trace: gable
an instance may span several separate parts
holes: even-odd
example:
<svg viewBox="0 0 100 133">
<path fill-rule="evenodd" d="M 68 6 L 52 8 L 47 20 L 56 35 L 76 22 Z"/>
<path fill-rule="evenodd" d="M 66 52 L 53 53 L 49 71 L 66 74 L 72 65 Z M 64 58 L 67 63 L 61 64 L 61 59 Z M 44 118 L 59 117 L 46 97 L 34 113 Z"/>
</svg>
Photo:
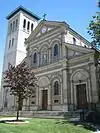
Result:
<svg viewBox="0 0 100 133">
<path fill-rule="evenodd" d="M 52 32 L 63 27 L 66 28 L 64 27 L 69 26 L 63 22 L 49 21 L 41 21 L 31 34 L 28 38 L 26 42 L 25 43 L 31 42 L 30 41 L 38 38 L 44 35 Z"/>
<path fill-rule="evenodd" d="M 83 55 L 85 54 L 92 53 L 90 52 L 94 53 L 95 51 L 89 48 L 87 48 L 80 46 L 75 45 L 66 43 L 63 44 L 66 45 L 67 48 L 68 58 L 70 58 Z"/>
<path fill-rule="evenodd" d="M 68 49 L 68 58 L 69 58 L 80 55 L 81 55 L 85 53 L 77 51 L 70 49 Z"/>
<path fill-rule="evenodd" d="M 41 36 L 45 34 L 50 32 L 51 31 L 58 29 L 60 27 L 55 26 L 45 25 L 43 25 L 39 30 L 35 36 L 34 37 L 36 38 Z"/>
</svg>

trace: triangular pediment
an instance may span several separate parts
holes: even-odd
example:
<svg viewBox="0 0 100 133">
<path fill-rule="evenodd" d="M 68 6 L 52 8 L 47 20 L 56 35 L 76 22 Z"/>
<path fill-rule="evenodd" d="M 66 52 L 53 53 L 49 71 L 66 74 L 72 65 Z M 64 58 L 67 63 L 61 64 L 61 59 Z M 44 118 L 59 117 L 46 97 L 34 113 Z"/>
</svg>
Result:
<svg viewBox="0 0 100 133">
<path fill-rule="evenodd" d="M 68 56 L 69 58 L 81 55 L 85 54 L 82 52 L 70 49 L 68 49 Z"/>
<path fill-rule="evenodd" d="M 24 43 L 30 42 L 30 41 L 38 38 L 41 37 L 41 36 L 56 30 L 63 27 L 68 27 L 69 25 L 68 24 L 64 22 L 52 21 L 41 21 L 31 34 L 28 38 L 26 42 Z"/>
<path fill-rule="evenodd" d="M 34 37 L 36 37 L 36 38 L 41 36 L 44 35 L 44 34 L 49 32 L 50 31 L 56 30 L 56 29 L 60 27 L 47 25 L 46 24 L 42 26 Z"/>
<path fill-rule="evenodd" d="M 96 52 L 92 49 L 81 46 L 71 44 L 65 43 L 63 44 L 66 45 L 68 50 L 67 49 L 68 54 L 68 58 L 70 58 L 82 55 L 87 54 L 92 52 Z"/>
</svg>

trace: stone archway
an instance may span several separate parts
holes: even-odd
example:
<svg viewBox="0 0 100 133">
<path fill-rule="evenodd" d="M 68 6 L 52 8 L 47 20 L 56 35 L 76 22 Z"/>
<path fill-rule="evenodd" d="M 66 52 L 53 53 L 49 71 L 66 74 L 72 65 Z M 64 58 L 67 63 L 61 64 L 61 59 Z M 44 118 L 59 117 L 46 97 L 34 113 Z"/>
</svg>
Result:
<svg viewBox="0 0 100 133">
<path fill-rule="evenodd" d="M 71 102 L 74 106 L 75 108 L 73 109 L 88 108 L 88 105 L 89 99 L 91 95 L 90 96 L 90 91 L 89 84 L 90 84 L 89 80 L 89 76 L 88 72 L 84 69 L 80 69 L 76 70 L 76 71 L 72 73 L 71 78 Z"/>
<path fill-rule="evenodd" d="M 39 93 L 39 105 L 42 110 L 47 110 L 51 100 L 50 101 L 51 96 L 50 89 L 49 85 L 50 87 L 50 82 L 48 78 L 49 77 L 43 76 L 45 77 L 41 77 L 38 81 L 39 89 L 38 95 Z"/>
<path fill-rule="evenodd" d="M 50 82 L 48 78 L 49 77 L 43 76 L 45 77 L 41 77 L 38 81 L 39 88 L 44 88 L 49 86 Z"/>
</svg>

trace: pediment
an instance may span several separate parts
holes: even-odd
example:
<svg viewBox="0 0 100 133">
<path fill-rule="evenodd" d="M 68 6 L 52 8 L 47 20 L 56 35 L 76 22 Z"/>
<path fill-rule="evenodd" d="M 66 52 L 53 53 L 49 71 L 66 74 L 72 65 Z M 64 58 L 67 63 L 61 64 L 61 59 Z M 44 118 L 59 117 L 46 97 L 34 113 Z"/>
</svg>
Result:
<svg viewBox="0 0 100 133">
<path fill-rule="evenodd" d="M 79 81 L 81 79 L 82 80 L 86 80 L 88 77 L 88 73 L 86 71 L 82 70 L 77 72 L 76 73 L 73 77 L 73 81 Z"/>
<path fill-rule="evenodd" d="M 41 21 L 31 34 L 25 43 L 31 42 L 30 41 L 38 38 L 45 34 L 47 34 L 58 29 L 62 27 L 68 27 L 68 25 L 64 22 L 50 21 Z"/>
<path fill-rule="evenodd" d="M 93 52 L 94 54 L 95 51 L 89 48 L 85 48 L 85 47 L 71 44 L 64 43 L 65 46 L 66 44 L 68 51 L 67 49 L 68 53 L 68 58 L 70 58 L 82 55 L 87 54 Z"/>
<path fill-rule="evenodd" d="M 35 36 L 33 37 L 37 37 L 35 38 L 42 36 L 44 34 L 57 29 L 59 27 L 47 25 L 43 25 L 39 30 Z"/>
<path fill-rule="evenodd" d="M 85 53 L 83 52 L 77 51 L 72 49 L 68 49 L 68 56 L 69 58 L 77 56 L 82 55 Z"/>
</svg>

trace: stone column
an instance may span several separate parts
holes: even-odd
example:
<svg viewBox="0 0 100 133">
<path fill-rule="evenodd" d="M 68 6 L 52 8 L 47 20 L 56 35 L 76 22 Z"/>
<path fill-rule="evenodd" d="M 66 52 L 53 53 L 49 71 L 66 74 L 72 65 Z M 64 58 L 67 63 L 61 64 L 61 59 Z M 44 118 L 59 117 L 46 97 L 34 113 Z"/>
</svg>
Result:
<svg viewBox="0 0 100 133">
<path fill-rule="evenodd" d="M 91 79 L 92 83 L 91 81 L 92 86 L 91 84 L 92 90 L 92 95 L 91 99 L 93 103 L 97 103 L 98 101 L 98 96 L 97 87 L 96 74 L 96 67 L 93 65 L 91 65 Z"/>
<path fill-rule="evenodd" d="M 39 108 L 39 87 L 37 87 L 36 92 L 36 101 L 37 111 Z"/>
<path fill-rule="evenodd" d="M 88 102 L 91 103 L 91 89 L 89 88 L 91 88 L 90 84 L 90 80 L 89 78 L 87 84 L 88 82 L 88 91 L 89 95 L 88 93 L 89 99 L 88 97 Z"/>
<path fill-rule="evenodd" d="M 52 110 L 52 90 L 51 85 L 49 85 L 48 90 L 48 110 Z"/>
<path fill-rule="evenodd" d="M 63 94 L 64 101 L 63 108 L 64 111 L 68 111 L 68 103 L 67 90 L 67 72 L 66 65 L 64 65 L 63 72 L 63 92 L 64 96 Z"/>
<path fill-rule="evenodd" d="M 70 108 L 70 110 L 74 110 L 74 83 L 75 82 L 71 81 L 71 93 L 70 91 L 71 95 L 70 93 L 71 97 Z"/>
<path fill-rule="evenodd" d="M 61 86 L 61 106 L 63 103 L 63 89 L 62 82 L 60 82 Z"/>
<path fill-rule="evenodd" d="M 89 80 L 87 81 L 87 85 L 88 89 L 87 87 L 88 91 L 88 108 L 91 109 L 92 105 L 91 106 L 92 100 L 92 86 L 91 82 L 90 77 L 86 80 Z"/>
<path fill-rule="evenodd" d="M 33 57 L 32 56 L 34 55 L 30 54 L 27 59 L 27 60 L 29 67 L 32 67 L 33 63 L 33 61 L 32 63 Z"/>
<path fill-rule="evenodd" d="M 42 88 L 39 88 L 39 109 L 42 109 Z"/>
<path fill-rule="evenodd" d="M 49 54 L 48 59 L 48 63 L 50 64 L 52 59 L 50 58 L 52 58 L 51 53 L 51 47 L 49 47 L 48 52 L 48 56 Z"/>
<path fill-rule="evenodd" d="M 73 93 L 73 102 L 74 106 L 73 104 L 74 110 L 76 110 L 77 104 L 77 85 L 74 84 Z"/>
<path fill-rule="evenodd" d="M 62 44 L 60 44 L 59 47 L 59 58 L 62 59 Z"/>
<path fill-rule="evenodd" d="M 65 58 L 66 58 L 66 54 L 67 50 L 66 52 L 66 47 L 63 43 L 62 46 L 62 57 Z"/>
<path fill-rule="evenodd" d="M 39 61 L 40 63 L 40 52 L 38 52 L 37 55 L 37 66 L 41 65 L 40 64 Z"/>
</svg>

